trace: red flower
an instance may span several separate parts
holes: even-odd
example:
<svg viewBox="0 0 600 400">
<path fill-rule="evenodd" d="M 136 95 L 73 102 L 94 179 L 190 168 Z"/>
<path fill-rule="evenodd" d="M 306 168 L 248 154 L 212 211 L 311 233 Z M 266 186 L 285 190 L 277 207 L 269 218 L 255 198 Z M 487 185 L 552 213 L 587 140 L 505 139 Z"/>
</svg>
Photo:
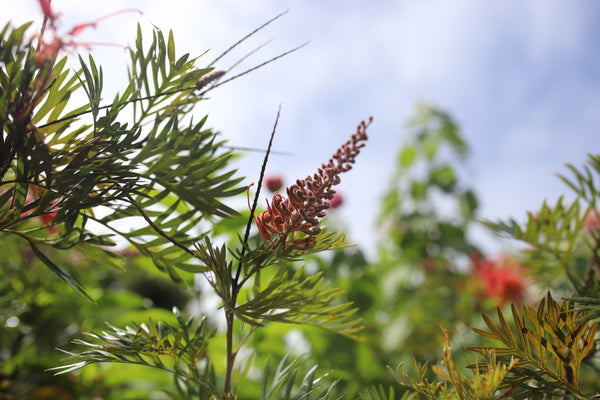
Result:
<svg viewBox="0 0 600 400">
<path fill-rule="evenodd" d="M 60 228 L 56 225 L 52 224 L 57 214 L 56 212 L 47 212 L 39 216 L 42 222 L 50 232 L 57 232 Z"/>
<path fill-rule="evenodd" d="M 283 180 L 281 176 L 276 175 L 272 175 L 265 178 L 264 183 L 265 184 L 269 191 L 274 192 L 278 191 L 283 185 Z"/>
<path fill-rule="evenodd" d="M 483 285 L 479 294 L 485 298 L 495 298 L 497 301 L 497 306 L 501 308 L 508 302 L 520 304 L 524 301 L 527 290 L 526 283 L 524 277 L 525 270 L 521 267 L 516 259 L 506 258 L 495 260 L 487 258 L 482 260 L 477 253 L 471 257 L 472 261 L 473 275 L 476 282 Z"/>
<path fill-rule="evenodd" d="M 47 227 L 48 230 L 52 231 L 56 231 L 60 228 L 52 224 L 56 217 L 57 213 L 52 211 L 54 200 L 45 209 L 44 213 L 38 215 L 43 225 Z M 31 187 L 27 195 L 26 200 L 27 201 L 26 205 L 33 205 L 41 198 L 45 191 L 43 188 L 37 187 Z M 34 211 L 35 207 L 21 213 L 20 217 L 24 219 L 30 216 Z"/>
<path fill-rule="evenodd" d="M 335 193 L 333 197 L 329 202 L 329 204 L 330 208 L 334 209 L 340 207 L 343 203 L 343 197 L 341 194 L 337 193 Z"/>
<path fill-rule="evenodd" d="M 92 21 L 75 25 L 64 35 L 57 34 L 57 25 L 59 14 L 54 12 L 51 5 L 51 0 L 39 0 L 40 5 L 45 19 L 48 23 L 48 31 L 43 28 L 39 36 L 39 42 L 35 54 L 36 65 L 41 68 L 45 65 L 53 63 L 57 56 L 59 51 L 67 48 L 84 47 L 89 49 L 93 43 L 75 42 L 74 37 L 80 35 L 85 29 L 96 26 L 98 22 L 119 14 L 133 11 L 141 13 L 141 11 L 134 9 L 126 9 L 109 14 Z M 45 40 L 44 35 L 50 35 L 50 40 Z M 109 43 L 101 43 L 106 45 Z"/>
<path fill-rule="evenodd" d="M 57 214 L 56 212 L 48 212 L 41 215 L 40 214 L 40 219 L 41 219 L 43 224 L 46 225 L 48 225 L 52 223 L 55 218 Z"/>
</svg>

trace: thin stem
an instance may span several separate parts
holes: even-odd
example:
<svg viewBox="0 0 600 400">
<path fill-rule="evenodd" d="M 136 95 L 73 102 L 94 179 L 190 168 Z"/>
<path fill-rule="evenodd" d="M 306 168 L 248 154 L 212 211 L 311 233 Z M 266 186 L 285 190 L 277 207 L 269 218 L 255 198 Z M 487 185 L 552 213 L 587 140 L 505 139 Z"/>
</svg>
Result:
<svg viewBox="0 0 600 400">
<path fill-rule="evenodd" d="M 589 295 L 588 291 L 594 286 L 594 281 L 600 280 L 600 259 L 598 255 L 599 250 L 595 240 L 593 245 L 591 244 L 589 245 L 592 255 L 588 263 L 582 286 L 580 287 L 573 280 L 569 274 L 568 276 L 575 287 L 578 291 L 580 296 L 585 296 Z"/>
<path fill-rule="evenodd" d="M 122 103 L 117 106 L 121 107 L 138 101 L 151 100 L 164 96 L 167 96 L 181 92 L 194 89 L 194 85 L 192 87 L 174 90 L 160 93 L 144 97 L 126 100 Z M 42 128 L 56 124 L 76 118 L 80 116 L 88 114 L 93 112 L 94 110 L 86 110 L 78 113 L 72 114 L 56 120 L 49 122 L 38 127 L 38 128 L 42 129 Z M 108 105 L 100 106 L 95 110 L 111 109 L 110 108 L 114 105 L 112 104 Z"/>
<path fill-rule="evenodd" d="M 236 355 L 239 350 L 240 350 L 242 346 L 251 335 L 257 328 L 259 326 L 251 326 L 251 327 L 248 332 L 242 339 L 238 345 L 236 351 Z"/>
<path fill-rule="evenodd" d="M 232 310 L 225 308 L 226 316 L 227 329 L 226 334 L 226 339 L 227 343 L 226 348 L 226 352 L 227 362 L 225 379 L 223 391 L 226 397 L 230 393 L 231 389 L 231 381 L 233 373 L 233 369 L 235 358 L 238 352 L 233 352 L 233 329 L 234 315 Z"/>
<path fill-rule="evenodd" d="M 212 86 L 208 89 L 200 93 L 199 96 L 203 96 L 207 92 L 231 81 L 249 73 L 266 65 L 274 61 L 298 50 L 308 45 L 310 42 L 308 41 L 297 47 L 285 52 L 262 63 L 243 72 Z"/>
<path fill-rule="evenodd" d="M 235 291 L 232 295 L 234 306 L 238 289 L 238 282 L 240 277 L 244 259 L 245 252 L 247 245 L 250 231 L 256 209 L 264 175 L 274 136 L 276 131 L 281 109 L 281 105 L 280 104 L 277 114 L 273 129 L 270 138 L 265 156 L 263 161 L 255 195 L 250 215 L 247 223 L 238 266 L 235 277 L 233 280 L 233 284 Z"/>
<path fill-rule="evenodd" d="M 240 44 L 265 27 L 279 18 L 289 12 L 286 10 L 265 23 L 248 34 L 239 40 L 222 53 L 209 64 L 208 67 L 213 65 L 219 60 Z"/>
<path fill-rule="evenodd" d="M 226 149 L 251 152 L 259 152 L 263 153 L 267 150 L 264 149 L 248 147 L 236 146 L 222 145 L 221 147 L 225 149 Z M 271 154 L 274 155 L 279 155 L 290 156 L 294 155 L 294 153 L 283 151 L 271 150 Z"/>
<path fill-rule="evenodd" d="M 155 231 L 173 244 L 182 249 L 187 253 L 196 258 L 195 252 L 182 244 L 173 238 L 165 232 L 158 226 L 154 223 L 137 202 L 132 198 L 130 194 L 127 194 L 126 197 L 135 208 L 146 221 Z"/>
<path fill-rule="evenodd" d="M 254 54 L 264 47 L 272 41 L 275 39 L 270 39 L 253 50 L 241 58 L 237 61 L 230 67 L 227 70 L 228 74 L 230 72 L 237 66 L 252 55 Z"/>
<path fill-rule="evenodd" d="M 233 350 L 233 341 L 234 317 L 233 309 L 236 305 L 237 296 L 240 289 L 239 281 L 243 264 L 245 252 L 254 215 L 256 209 L 264 175 L 274 136 L 276 131 L 281 109 L 280 104 L 276 118 L 262 166 L 253 205 L 251 211 L 247 225 L 243 242 L 236 275 L 232 281 L 231 288 L 231 308 L 224 307 L 226 319 L 226 360 L 227 362 L 224 386 L 223 390 L 226 396 L 230 393 L 231 387 L 231 381 L 233 373 L 233 368 L 237 352 Z"/>
</svg>

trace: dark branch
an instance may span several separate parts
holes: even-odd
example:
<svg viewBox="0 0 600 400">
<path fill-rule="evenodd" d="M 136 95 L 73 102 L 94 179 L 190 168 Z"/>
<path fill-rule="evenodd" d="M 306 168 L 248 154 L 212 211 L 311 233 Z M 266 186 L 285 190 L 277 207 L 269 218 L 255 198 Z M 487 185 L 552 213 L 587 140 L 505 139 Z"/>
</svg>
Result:
<svg viewBox="0 0 600 400">
<path fill-rule="evenodd" d="M 256 191 L 251 211 L 246 228 L 240 256 L 238 268 L 236 272 L 236 275 L 233 281 L 234 288 L 236 288 L 239 280 L 243 264 L 245 251 L 247 244 L 252 223 L 257 206 L 264 175 L 268 161 L 268 159 L 272 145 L 273 140 L 276 130 L 281 110 L 281 106 L 280 104 L 277 114 L 266 152 L 261 169 Z M 233 301 L 235 305 L 235 297 Z"/>
</svg>

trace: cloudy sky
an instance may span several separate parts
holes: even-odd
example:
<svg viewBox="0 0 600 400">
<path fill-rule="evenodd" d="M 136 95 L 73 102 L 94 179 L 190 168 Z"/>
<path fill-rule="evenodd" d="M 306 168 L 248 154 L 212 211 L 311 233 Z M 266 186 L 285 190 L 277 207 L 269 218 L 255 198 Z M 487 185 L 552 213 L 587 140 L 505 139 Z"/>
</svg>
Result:
<svg viewBox="0 0 600 400">
<path fill-rule="evenodd" d="M 53 0 L 55 10 L 61 12 L 64 29 L 119 9 L 132 7 L 142 10 L 144 15 L 124 14 L 102 21 L 95 30 L 86 31 L 81 40 L 125 44 L 133 42 L 138 20 L 147 31 L 153 24 L 165 31 L 173 28 L 178 52 L 198 55 L 209 50 L 199 61 L 199 67 L 208 63 L 237 40 L 280 12 L 289 12 L 218 63 L 217 68 L 229 69 L 237 60 L 271 38 L 271 42 L 235 69 L 239 72 L 310 40 L 309 45 L 277 62 L 215 90 L 197 113 L 209 113 L 209 122 L 236 146 L 264 147 L 280 103 L 282 110 L 274 148 L 294 155 L 273 157 L 268 172 L 282 174 L 290 183 L 313 172 L 351 134 L 360 120 L 373 115 L 369 142 L 354 170 L 342 178 L 340 189 L 346 199 L 339 219 L 344 220 L 352 241 L 369 251 L 375 244 L 374 221 L 402 139 L 404 124 L 419 99 L 434 104 L 451 113 L 460 125 L 473 150 L 468 169 L 468 181 L 475 187 L 482 202 L 481 216 L 490 219 L 522 217 L 526 210 L 536 210 L 545 198 L 554 199 L 565 189 L 554 173 L 565 172 L 564 163 L 583 164 L 588 152 L 598 152 L 600 139 L 600 3 L 593 0 L 568 1 L 552 0 L 519 1 L 435 0 L 369 2 L 352 0 L 340 1 L 272 0 L 268 1 L 148 0 Z M 126 79 L 126 54 L 116 47 L 96 46 L 93 54 L 104 68 L 107 90 L 117 90 Z M 0 23 L 42 19 L 36 0 L 0 0 L 3 12 Z M 241 173 L 256 182 L 261 156 L 250 154 L 240 163 Z"/>
</svg>

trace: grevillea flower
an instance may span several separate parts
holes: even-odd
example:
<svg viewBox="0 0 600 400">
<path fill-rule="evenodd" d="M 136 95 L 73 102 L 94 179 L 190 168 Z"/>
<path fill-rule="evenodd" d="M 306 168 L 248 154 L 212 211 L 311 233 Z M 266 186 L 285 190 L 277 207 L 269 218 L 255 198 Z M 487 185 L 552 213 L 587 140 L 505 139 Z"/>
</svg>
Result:
<svg viewBox="0 0 600 400">
<path fill-rule="evenodd" d="M 35 208 L 37 203 L 44 193 L 45 191 L 43 188 L 31 186 L 27 194 L 25 207 L 30 209 L 22 213 L 20 217 L 23 219 L 29 217 L 33 212 Z M 48 230 L 55 232 L 60 228 L 52 224 L 58 213 L 53 211 L 54 207 L 53 206 L 54 201 L 52 201 L 46 208 L 44 212 L 38 216 L 44 226 L 46 226 Z"/>
<path fill-rule="evenodd" d="M 497 260 L 493 260 L 489 258 L 482 259 L 480 255 L 476 254 L 471 256 L 474 280 L 482 286 L 479 294 L 485 298 L 494 298 L 497 302 L 497 306 L 501 308 L 508 302 L 520 304 L 524 301 L 527 291 L 527 285 L 525 277 L 525 269 L 520 266 L 518 260 L 511 258 L 501 258 Z"/>
<path fill-rule="evenodd" d="M 47 19 L 50 25 L 55 26 L 56 21 L 59 17 L 59 15 L 53 12 L 51 4 L 51 0 L 39 0 L 40 5 L 45 18 Z"/>
<path fill-rule="evenodd" d="M 126 9 L 111 13 L 89 22 L 78 24 L 73 27 L 64 35 L 59 35 L 57 32 L 58 20 L 60 15 L 52 10 L 51 0 L 39 0 L 46 24 L 39 36 L 38 46 L 35 53 L 35 60 L 38 67 L 50 64 L 56 59 L 59 51 L 68 48 L 84 47 L 89 49 L 93 43 L 78 42 L 73 39 L 82 33 L 85 29 L 96 26 L 98 22 L 116 15 L 127 12 L 137 12 L 141 14 L 141 11 L 134 9 Z M 97 44 L 112 45 L 108 43 L 99 43 Z M 50 35 L 49 39 L 46 37 Z"/>
<path fill-rule="evenodd" d="M 316 173 L 301 180 L 286 188 L 287 198 L 275 192 L 270 204 L 267 200 L 267 210 L 254 218 L 261 236 L 275 246 L 283 242 L 291 244 L 298 249 L 307 249 L 314 246 L 315 236 L 320 233 L 319 219 L 325 217 L 327 209 L 331 207 L 330 202 L 334 197 L 335 193 L 332 187 L 340 182 L 340 174 L 351 169 L 356 157 L 367 140 L 366 130 L 372 120 L 372 116 L 367 122 L 363 121 L 358 125 L 355 133 L 333 155 L 326 164 L 322 164 Z M 306 236 L 301 239 L 294 238 L 296 232 L 301 232 Z"/>
</svg>

